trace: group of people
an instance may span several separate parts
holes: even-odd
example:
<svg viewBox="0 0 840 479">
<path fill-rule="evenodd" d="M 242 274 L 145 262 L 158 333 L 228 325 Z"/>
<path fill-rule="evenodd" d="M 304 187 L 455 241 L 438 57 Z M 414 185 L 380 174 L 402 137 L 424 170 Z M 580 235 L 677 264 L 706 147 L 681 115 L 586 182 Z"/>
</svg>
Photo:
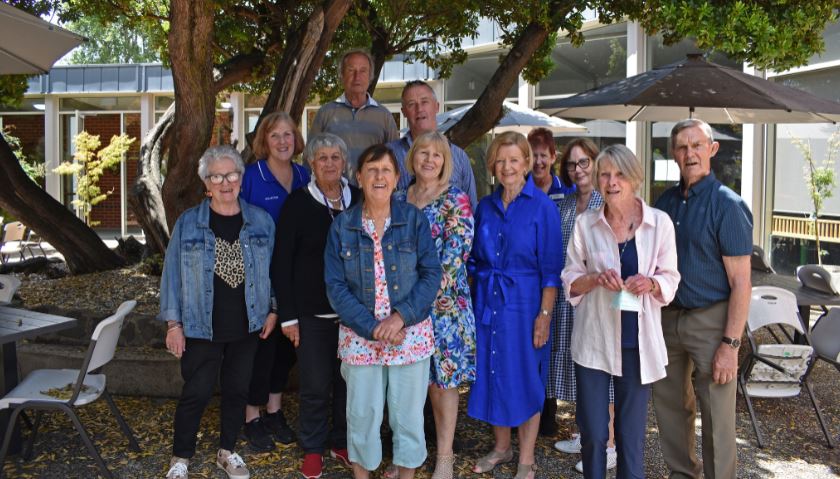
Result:
<svg viewBox="0 0 840 479">
<path fill-rule="evenodd" d="M 469 385 L 468 415 L 493 426 L 494 448 L 473 463 L 473 472 L 484 473 L 513 460 L 512 427 L 518 433 L 517 479 L 535 478 L 534 450 L 538 433 L 553 424 L 557 399 L 576 402 L 579 434 L 555 446 L 565 452 L 581 452 L 584 477 L 605 477 L 612 455 L 620 477 L 644 477 L 644 445 L 648 399 L 653 395 L 665 460 L 674 477 L 699 477 L 702 469 L 694 453 L 694 384 L 703 417 L 703 467 L 706 477 L 735 478 L 735 373 L 738 347 L 748 308 L 752 218 L 742 199 L 715 179 L 709 164 L 718 147 L 706 122 L 688 119 L 675 125 L 670 142 L 683 179 L 651 208 L 639 196 L 645 169 L 629 149 L 618 144 L 601 150 L 584 138 L 567 144 L 559 158 L 560 178 L 551 172 L 558 155 L 549 130 L 498 134 L 488 149 L 486 163 L 498 187 L 479 202 L 467 154 L 436 131 L 437 99 L 425 82 L 408 82 L 401 96 L 409 131 L 399 139 L 393 117 L 367 94 L 373 62 L 365 52 L 351 50 L 341 60 L 342 97 L 321 107 L 306 145 L 294 121 L 284 112 L 268 115 L 259 125 L 253 150 L 260 160 L 246 167 L 235 148 L 211 146 L 200 159 L 198 170 L 208 197 L 177 219 L 165 257 L 159 319 L 167 322 L 166 348 L 180 360 L 184 387 L 175 412 L 173 452 L 167 479 L 184 479 L 194 455 L 201 417 L 220 377 L 221 415 L 217 464 L 231 479 L 249 478 L 248 469 L 235 447 L 241 428 L 256 452 L 295 440 L 280 407 L 290 367 L 298 361 L 300 397 L 296 439 L 305 454 L 299 470 L 306 479 L 321 476 L 324 452 L 352 469 L 356 479 L 366 478 L 383 462 L 380 430 L 386 409 L 393 440 L 393 459 L 384 476 L 408 479 L 427 458 L 423 404 L 430 401 L 437 444 L 433 479 L 452 479 L 460 387 Z M 300 152 L 308 169 L 291 161 Z"/>
</svg>

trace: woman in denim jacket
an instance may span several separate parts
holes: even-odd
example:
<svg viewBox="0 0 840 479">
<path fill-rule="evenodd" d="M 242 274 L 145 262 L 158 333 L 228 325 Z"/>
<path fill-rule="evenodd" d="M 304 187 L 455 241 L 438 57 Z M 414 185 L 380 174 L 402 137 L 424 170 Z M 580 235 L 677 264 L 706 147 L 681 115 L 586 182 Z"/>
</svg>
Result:
<svg viewBox="0 0 840 479">
<path fill-rule="evenodd" d="M 240 180 L 245 167 L 237 151 L 229 146 L 209 148 L 200 158 L 198 172 L 206 186 L 208 199 L 183 213 L 175 225 L 165 258 L 160 295 L 161 309 L 158 319 L 167 322 L 166 345 L 168 350 L 181 360 L 181 369 L 184 385 L 175 413 L 173 453 L 167 479 L 187 478 L 187 465 L 194 454 L 200 420 L 214 389 L 217 377 L 221 377 L 221 414 L 220 445 L 216 463 L 232 479 L 244 479 L 250 477 L 244 462 L 233 450 L 242 423 L 258 336 L 264 338 L 270 334 L 276 322 L 276 315 L 270 312 L 270 290 L 269 267 L 273 249 L 274 223 L 268 213 L 239 199 Z"/>
<path fill-rule="evenodd" d="M 383 145 L 374 145 L 363 152 L 359 158 L 357 180 L 363 192 L 363 201 L 337 217 L 331 227 L 325 252 L 325 277 L 328 299 L 341 321 L 339 336 L 339 356 L 342 361 L 341 372 L 347 384 L 347 435 L 349 456 L 356 479 L 364 479 L 381 464 L 382 450 L 379 433 L 386 398 L 394 445 L 393 460 L 402 479 L 413 478 L 415 468 L 426 460 L 426 449 L 423 424 L 423 411 L 429 379 L 430 361 L 434 346 L 430 309 L 440 287 L 442 272 L 428 222 L 424 214 L 414 206 L 391 198 L 397 182 L 399 168 L 392 151 Z"/>
</svg>

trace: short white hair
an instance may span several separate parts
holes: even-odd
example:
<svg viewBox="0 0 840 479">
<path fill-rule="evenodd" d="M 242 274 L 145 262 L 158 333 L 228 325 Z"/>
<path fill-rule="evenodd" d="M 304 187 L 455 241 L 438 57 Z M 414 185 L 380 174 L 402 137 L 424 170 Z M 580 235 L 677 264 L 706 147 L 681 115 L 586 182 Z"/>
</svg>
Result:
<svg viewBox="0 0 840 479">
<path fill-rule="evenodd" d="M 236 171 L 241 174 L 245 171 L 244 163 L 240 154 L 236 149 L 229 145 L 211 146 L 204 152 L 199 160 L 198 167 L 198 175 L 203 181 L 208 175 L 208 171 L 211 164 L 224 159 L 229 159 L 234 162 Z"/>
</svg>

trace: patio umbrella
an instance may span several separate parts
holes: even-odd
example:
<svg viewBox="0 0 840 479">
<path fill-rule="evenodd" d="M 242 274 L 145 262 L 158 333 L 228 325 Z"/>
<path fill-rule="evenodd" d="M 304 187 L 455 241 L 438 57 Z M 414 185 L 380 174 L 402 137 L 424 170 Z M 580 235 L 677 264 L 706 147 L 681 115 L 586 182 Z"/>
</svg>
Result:
<svg viewBox="0 0 840 479">
<path fill-rule="evenodd" d="M 5 3 L 0 2 L 0 75 L 17 74 L 38 74 L 47 72 L 56 60 L 85 40 L 83 37 L 54 25 Z"/>
<path fill-rule="evenodd" d="M 541 112 L 509 102 L 503 102 L 503 116 L 491 132 L 495 134 L 507 131 L 515 131 L 526 134 L 536 127 L 544 127 L 555 133 L 562 132 L 586 132 L 585 128 L 574 123 L 559 118 L 553 117 Z M 437 115 L 438 131 L 445 132 L 459 121 L 475 103 L 471 103 L 456 109 Z"/>
<path fill-rule="evenodd" d="M 586 128 L 586 134 L 574 133 L 562 133 L 554 135 L 559 137 L 580 136 L 611 138 L 623 138 L 626 134 L 626 128 L 624 123 L 613 120 L 590 120 L 578 124 Z M 655 122 L 652 127 L 652 138 L 669 138 L 671 130 L 676 122 Z M 738 139 L 713 128 L 713 136 L 716 141 L 721 141 L 738 140 Z"/>
<path fill-rule="evenodd" d="M 567 98 L 544 102 L 541 109 L 563 117 L 609 119 L 631 121 L 676 121 L 695 116 L 711 123 L 803 123 L 840 121 L 840 103 L 823 99 L 803 91 L 776 83 L 707 61 L 698 54 L 690 54 L 687 59 L 595 88 Z"/>
</svg>

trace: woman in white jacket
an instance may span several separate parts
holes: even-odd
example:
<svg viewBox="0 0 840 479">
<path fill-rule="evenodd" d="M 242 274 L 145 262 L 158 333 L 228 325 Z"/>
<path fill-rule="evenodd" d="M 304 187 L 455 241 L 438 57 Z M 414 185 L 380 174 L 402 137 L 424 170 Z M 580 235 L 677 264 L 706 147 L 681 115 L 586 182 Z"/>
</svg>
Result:
<svg viewBox="0 0 840 479">
<path fill-rule="evenodd" d="M 602 151 L 596 159 L 596 178 L 599 191 L 604 199 L 604 207 L 588 211 L 578 217 L 562 277 L 566 295 L 576 308 L 571 347 L 572 358 L 576 365 L 577 387 L 577 421 L 581 436 L 584 476 L 588 478 L 603 478 L 606 474 L 606 445 L 608 438 L 608 387 L 612 376 L 615 392 L 615 432 L 618 455 L 617 478 L 644 478 L 644 440 L 651 383 L 665 376 L 667 355 L 660 322 L 660 310 L 673 299 L 679 280 L 673 224 L 667 214 L 647 206 L 637 193 L 644 179 L 642 165 L 629 149 L 621 145 L 613 145 Z"/>
</svg>

